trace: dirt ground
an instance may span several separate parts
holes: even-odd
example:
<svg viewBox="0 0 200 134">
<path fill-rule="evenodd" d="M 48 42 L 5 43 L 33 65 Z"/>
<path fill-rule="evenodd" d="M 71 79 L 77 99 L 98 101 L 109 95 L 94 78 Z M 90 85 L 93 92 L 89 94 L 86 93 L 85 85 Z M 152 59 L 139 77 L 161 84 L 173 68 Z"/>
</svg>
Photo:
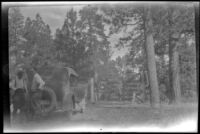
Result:
<svg viewBox="0 0 200 134">
<path fill-rule="evenodd" d="M 118 128 L 123 128 L 127 129 L 134 126 L 155 126 L 161 128 L 166 128 L 172 126 L 177 125 L 181 122 L 185 122 L 188 119 L 195 121 L 198 119 L 197 114 L 198 113 L 197 104 L 183 104 L 178 106 L 176 105 L 162 105 L 160 109 L 156 110 L 152 109 L 149 105 L 133 105 L 128 103 L 100 102 L 95 104 L 88 104 L 86 109 L 83 113 L 79 113 L 72 115 L 70 119 L 67 114 L 63 114 L 61 113 L 55 114 L 50 117 L 43 119 L 26 123 L 22 125 L 15 125 L 11 131 L 23 131 L 30 132 L 28 131 L 34 132 L 43 131 L 60 131 L 61 127 L 66 129 L 63 131 L 82 131 L 82 129 L 70 129 L 75 127 L 89 128 L 83 131 L 96 131 L 92 129 L 88 129 L 91 127 L 94 127 L 100 130 L 107 130 L 104 128 L 109 128 L 113 127 Z M 193 129 L 198 126 L 192 125 Z M 180 129 L 176 131 L 181 131 Z M 190 126 L 185 126 L 188 127 Z"/>
</svg>

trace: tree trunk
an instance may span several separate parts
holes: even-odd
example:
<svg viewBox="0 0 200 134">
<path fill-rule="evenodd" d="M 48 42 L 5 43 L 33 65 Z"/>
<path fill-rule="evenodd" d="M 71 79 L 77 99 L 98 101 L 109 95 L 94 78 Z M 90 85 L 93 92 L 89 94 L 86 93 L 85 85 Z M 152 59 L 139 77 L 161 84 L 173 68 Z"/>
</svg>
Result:
<svg viewBox="0 0 200 134">
<path fill-rule="evenodd" d="M 180 82 L 179 73 L 179 54 L 177 50 L 178 42 L 179 37 L 180 39 L 180 34 L 178 33 L 173 32 L 173 29 L 169 29 L 169 88 L 168 93 L 170 100 L 170 104 L 175 103 L 179 103 L 181 98 Z M 168 18 L 169 26 L 171 27 L 173 26 L 172 19 L 173 9 L 170 8 L 168 14 L 169 15 Z"/>
<path fill-rule="evenodd" d="M 94 84 L 95 92 L 94 93 L 95 97 L 95 101 L 98 101 L 98 90 L 96 84 L 98 81 L 98 74 L 95 70 L 94 80 Z M 96 70 L 96 67 L 95 68 Z"/>
<path fill-rule="evenodd" d="M 91 78 L 90 83 L 91 87 L 90 88 L 91 93 L 90 98 L 92 103 L 94 103 L 95 99 L 94 101 L 94 78 Z"/>
<path fill-rule="evenodd" d="M 169 100 L 170 99 L 169 103 L 172 104 L 174 101 L 175 95 L 173 89 L 173 72 L 172 68 L 173 70 L 172 64 L 173 66 L 172 60 L 173 62 L 173 47 L 171 43 L 171 36 L 169 39 L 169 83 L 168 96 Z"/>
<path fill-rule="evenodd" d="M 195 8 L 195 36 L 196 50 L 196 69 L 197 67 L 196 74 L 197 74 L 196 77 L 196 82 L 199 83 L 199 3 L 196 3 L 194 4 Z M 197 90 L 197 98 L 199 98 L 199 90 Z M 199 84 L 197 84 L 197 89 L 199 89 Z"/>
<path fill-rule="evenodd" d="M 171 103 L 180 103 L 181 101 L 181 95 L 180 84 L 179 67 L 179 54 L 177 50 L 176 51 L 177 45 L 177 41 L 172 42 L 175 44 L 170 44 L 169 50 L 170 54 L 169 52 L 169 58 L 170 56 L 169 61 L 170 73 L 169 73 L 171 93 L 172 97 L 171 95 Z"/>
<path fill-rule="evenodd" d="M 151 104 L 153 108 L 159 108 L 160 106 L 160 101 L 159 92 L 157 76 L 156 67 L 155 57 L 154 46 L 154 42 L 152 34 L 152 26 L 153 26 L 151 18 L 151 14 L 150 7 L 146 9 L 145 16 L 145 21 L 144 19 L 145 27 L 145 44 L 147 56 L 147 62 L 149 78 L 151 93 Z"/>
<path fill-rule="evenodd" d="M 181 101 L 181 95 L 180 84 L 179 69 L 179 53 L 176 51 L 174 51 L 173 56 L 173 67 L 172 71 L 173 69 L 173 75 L 172 73 L 173 77 L 173 87 L 174 93 L 175 97 L 174 95 L 175 99 L 175 103 L 180 103 Z"/>
</svg>

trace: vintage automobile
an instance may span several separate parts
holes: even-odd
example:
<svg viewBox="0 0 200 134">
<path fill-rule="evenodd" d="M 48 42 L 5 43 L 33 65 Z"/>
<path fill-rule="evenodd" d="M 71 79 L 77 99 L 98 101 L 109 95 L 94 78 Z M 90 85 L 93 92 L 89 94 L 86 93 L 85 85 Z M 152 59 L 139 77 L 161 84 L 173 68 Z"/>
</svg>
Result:
<svg viewBox="0 0 200 134">
<path fill-rule="evenodd" d="M 45 79 L 46 83 L 46 84 L 41 94 L 41 99 L 38 99 L 37 103 L 31 103 L 32 106 L 34 110 L 37 114 L 42 115 L 47 115 L 53 112 L 65 112 L 69 114 L 70 114 L 75 111 L 79 110 L 83 111 L 84 107 L 80 110 L 80 105 L 86 104 L 84 98 L 86 98 L 88 85 L 87 83 L 83 83 L 77 82 L 75 83 L 70 80 L 72 76 L 74 77 L 78 77 L 78 75 L 72 68 L 66 67 L 54 67 L 52 73 L 50 77 Z M 34 94 L 33 94 L 31 98 L 35 98 L 33 97 L 38 93 Z"/>
<path fill-rule="evenodd" d="M 72 86 L 70 86 L 71 84 L 70 80 L 72 76 L 74 77 L 78 77 L 78 75 L 73 69 L 69 67 L 59 66 L 50 66 L 52 67 L 47 67 L 38 69 L 39 73 L 44 80 L 45 81 L 45 85 L 43 89 L 44 90 L 40 90 L 32 92 L 30 88 L 30 82 L 32 81 L 32 77 L 29 69 L 25 69 L 28 75 L 29 83 L 28 89 L 31 91 L 28 92 L 28 96 L 26 101 L 26 105 L 25 105 L 21 107 L 26 107 L 25 110 L 26 108 L 27 117 L 32 119 L 35 117 L 43 117 L 48 116 L 57 112 L 67 114 L 67 116 L 71 116 L 73 112 L 77 110 L 77 104 L 85 102 L 81 100 L 85 99 L 87 88 L 88 88 L 87 83 L 82 84 L 77 82 L 77 83 Z"/>
</svg>

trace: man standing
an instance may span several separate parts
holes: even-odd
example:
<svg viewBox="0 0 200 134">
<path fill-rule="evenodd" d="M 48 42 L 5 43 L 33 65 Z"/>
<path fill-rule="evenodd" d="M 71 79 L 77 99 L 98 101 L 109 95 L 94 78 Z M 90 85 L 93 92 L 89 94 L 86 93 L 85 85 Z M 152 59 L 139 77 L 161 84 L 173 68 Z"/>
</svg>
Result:
<svg viewBox="0 0 200 134">
<path fill-rule="evenodd" d="M 37 72 L 37 69 L 36 68 L 32 68 L 32 70 L 31 70 L 33 73 L 33 79 L 31 89 L 31 90 L 35 91 L 33 90 L 39 90 L 37 89 L 42 90 L 44 87 L 45 83 L 41 77 Z"/>
<path fill-rule="evenodd" d="M 42 112 L 41 109 L 42 111 L 40 103 L 40 99 L 42 98 L 42 91 L 44 88 L 45 83 L 41 77 L 37 72 L 37 69 L 36 68 L 32 68 L 31 71 L 33 74 L 33 79 L 31 88 L 31 92 L 33 93 L 31 98 L 33 99 L 31 99 L 32 105 L 33 107 L 35 112 Z"/>
</svg>

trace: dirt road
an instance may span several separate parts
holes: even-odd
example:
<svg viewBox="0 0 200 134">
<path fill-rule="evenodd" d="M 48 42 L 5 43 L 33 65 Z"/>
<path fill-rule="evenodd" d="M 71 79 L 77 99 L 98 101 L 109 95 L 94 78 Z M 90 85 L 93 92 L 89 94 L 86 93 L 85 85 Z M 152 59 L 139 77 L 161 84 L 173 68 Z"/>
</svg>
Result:
<svg viewBox="0 0 200 134">
<path fill-rule="evenodd" d="M 101 129 L 108 127 L 115 127 L 122 128 L 136 126 L 156 126 L 164 128 L 171 126 L 176 125 L 182 121 L 183 123 L 187 119 L 197 120 L 197 105 L 190 104 L 186 104 L 178 106 L 161 106 L 160 110 L 156 110 L 152 109 L 149 105 L 143 105 L 138 106 L 127 104 L 119 104 L 99 103 L 97 104 L 92 104 L 88 105 L 84 113 L 78 113 L 74 115 L 70 119 L 65 115 L 60 114 L 53 117 L 49 117 L 45 119 L 39 121 L 39 120 L 27 123 L 16 130 L 21 131 L 48 131 L 57 129 L 61 128 L 65 128 L 69 131 L 71 127 L 84 126 L 97 126 Z M 88 128 L 86 131 L 90 131 Z M 76 131 L 75 129 L 71 131 Z"/>
</svg>

